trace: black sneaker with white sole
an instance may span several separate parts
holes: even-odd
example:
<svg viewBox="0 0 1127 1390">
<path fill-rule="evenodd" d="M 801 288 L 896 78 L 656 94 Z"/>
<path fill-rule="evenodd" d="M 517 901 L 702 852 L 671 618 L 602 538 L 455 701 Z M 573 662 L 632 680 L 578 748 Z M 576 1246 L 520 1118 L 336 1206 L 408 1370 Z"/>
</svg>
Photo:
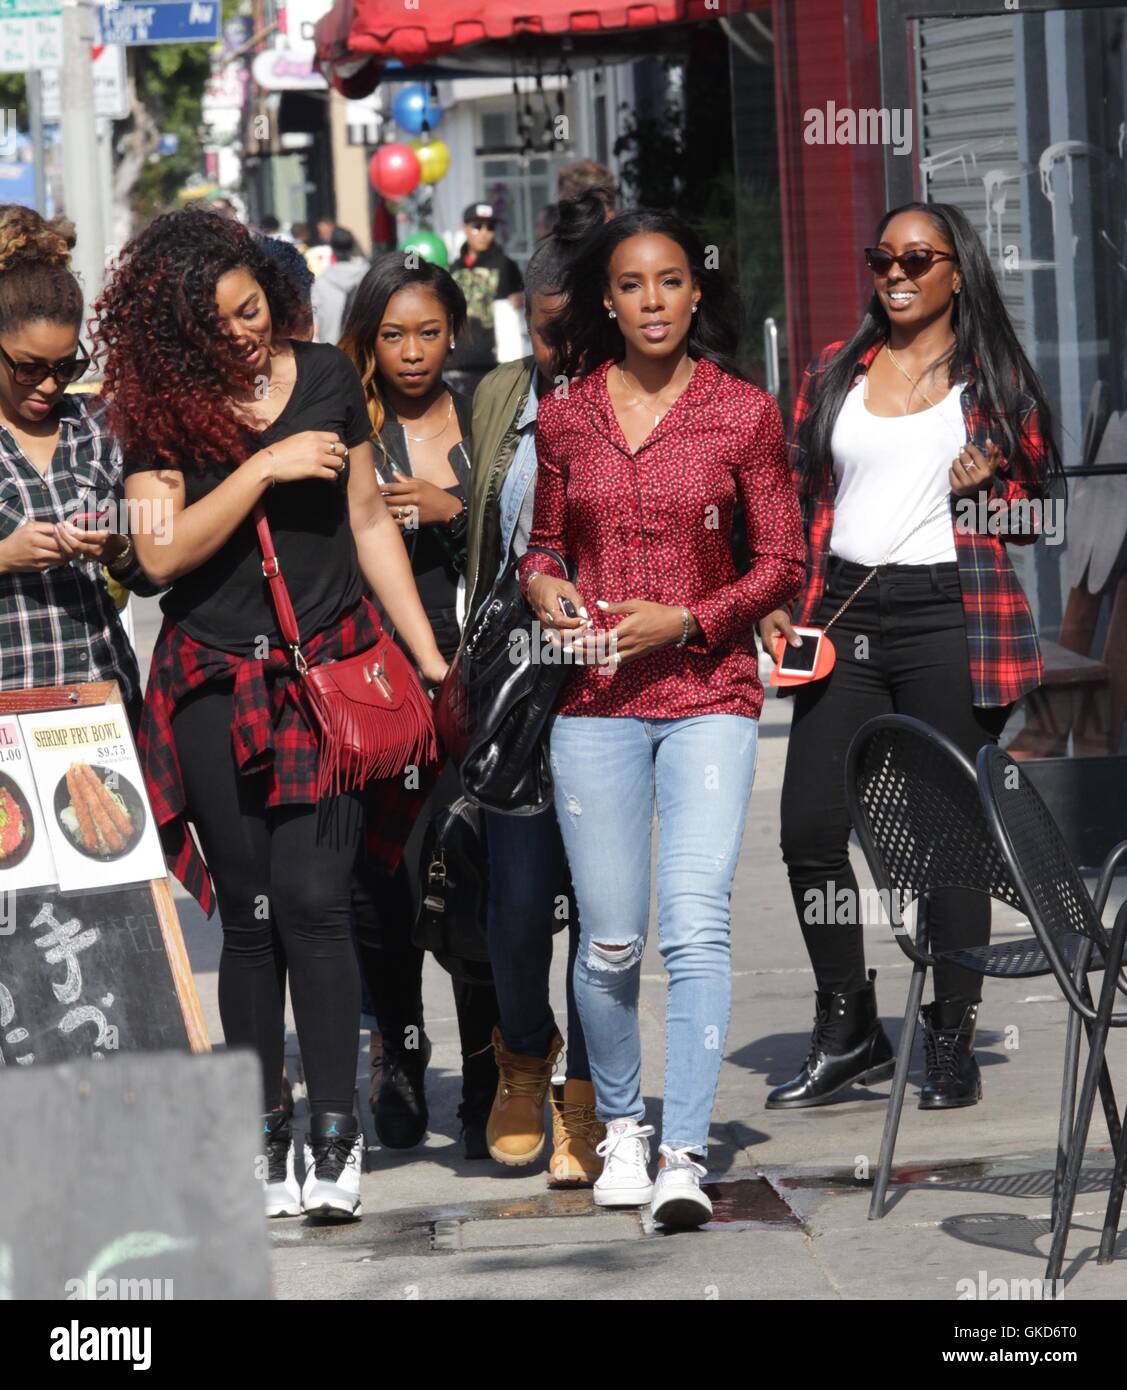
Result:
<svg viewBox="0 0 1127 1390">
<path fill-rule="evenodd" d="M 360 1176 L 363 1153 L 363 1140 L 356 1118 L 350 1114 L 326 1112 L 313 1114 L 305 1143 L 305 1177 L 301 1194 L 301 1209 L 304 1214 L 337 1219 L 350 1219 L 361 1215 Z"/>
<path fill-rule="evenodd" d="M 262 1140 L 266 1170 L 264 1181 L 265 1205 L 267 1218 L 301 1215 L 301 1190 L 295 1175 L 295 1156 L 292 1135 L 292 1107 L 283 1106 L 263 1116 Z"/>
</svg>

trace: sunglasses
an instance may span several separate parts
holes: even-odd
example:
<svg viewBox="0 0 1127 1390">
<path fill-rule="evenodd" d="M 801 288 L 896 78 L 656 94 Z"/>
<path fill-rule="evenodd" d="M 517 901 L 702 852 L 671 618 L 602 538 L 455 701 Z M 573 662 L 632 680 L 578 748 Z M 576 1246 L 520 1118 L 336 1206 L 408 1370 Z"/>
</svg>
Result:
<svg viewBox="0 0 1127 1390">
<path fill-rule="evenodd" d="M 493 231 L 495 228 L 492 222 L 475 221 L 468 224 L 471 229 L 481 231 L 488 230 Z"/>
<path fill-rule="evenodd" d="M 864 248 L 864 254 L 867 265 L 874 274 L 883 276 L 888 274 L 894 264 L 899 264 L 905 275 L 913 281 L 925 276 L 937 260 L 957 260 L 954 255 L 936 251 L 930 248 L 918 248 L 910 250 L 898 256 L 877 248 Z"/>
<path fill-rule="evenodd" d="M 0 356 L 11 371 L 16 384 L 27 387 L 36 387 L 50 376 L 61 386 L 66 386 L 81 377 L 91 365 L 91 357 L 83 353 L 77 353 L 53 363 L 31 362 L 16 362 L 0 344 Z"/>
</svg>

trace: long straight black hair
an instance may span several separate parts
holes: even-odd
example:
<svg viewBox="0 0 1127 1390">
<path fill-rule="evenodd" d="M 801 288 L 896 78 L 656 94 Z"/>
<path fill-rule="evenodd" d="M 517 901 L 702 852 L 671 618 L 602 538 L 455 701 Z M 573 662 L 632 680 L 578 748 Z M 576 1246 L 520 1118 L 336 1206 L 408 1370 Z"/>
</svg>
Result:
<svg viewBox="0 0 1127 1390">
<path fill-rule="evenodd" d="M 685 254 L 694 283 L 702 292 L 697 313 L 691 317 L 687 354 L 694 359 L 707 359 L 734 377 L 747 379 L 736 361 L 740 327 L 739 300 L 721 272 L 708 266 L 705 248 L 698 235 L 674 214 L 666 211 L 642 209 L 612 219 L 585 241 L 564 275 L 565 306 L 546 325 L 543 336 L 558 356 L 560 372 L 570 377 L 586 374 L 607 360 L 621 360 L 624 354 L 623 337 L 602 302 L 608 285 L 611 257 L 618 246 L 631 237 L 644 234 L 663 235 L 676 243 Z"/>
<path fill-rule="evenodd" d="M 924 213 L 954 250 L 962 277 L 961 291 L 953 300 L 954 346 L 932 366 L 947 361 L 950 380 L 972 378 L 975 398 L 987 419 L 991 438 L 1017 473 L 1042 488 L 1062 477 L 1060 454 L 1053 436 L 1053 416 L 1042 386 L 1017 339 L 982 241 L 962 211 L 951 204 L 910 202 L 886 212 L 875 230 L 874 245 L 880 242 L 889 223 L 901 213 Z M 815 403 L 798 427 L 796 438 L 802 497 L 807 502 L 819 493 L 828 480 L 832 465 L 831 436 L 838 415 L 852 383 L 855 362 L 865 351 L 889 338 L 889 318 L 875 290 L 859 329 L 825 369 Z M 1044 448 L 1035 450 L 1025 422 L 1031 402 L 1035 407 Z"/>
</svg>

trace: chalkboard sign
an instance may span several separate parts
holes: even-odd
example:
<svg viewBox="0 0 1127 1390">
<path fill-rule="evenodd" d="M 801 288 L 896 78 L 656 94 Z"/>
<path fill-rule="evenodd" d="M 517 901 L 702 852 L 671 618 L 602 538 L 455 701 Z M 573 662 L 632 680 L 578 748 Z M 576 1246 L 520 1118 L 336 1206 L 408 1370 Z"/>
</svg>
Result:
<svg viewBox="0 0 1127 1390">
<path fill-rule="evenodd" d="M 0 1204 L 0 1299 L 157 1301 L 260 1299 L 270 1297 L 268 1249 L 257 1158 L 260 1148 L 261 1069 L 254 1054 L 238 1051 L 204 1056 L 171 1053 L 122 1056 L 110 1064 L 76 1060 L 58 1066 L 0 1070 L 0 1165 L 5 1189 Z M 142 1310 L 121 1321 L 145 1324 Z"/>
<path fill-rule="evenodd" d="M 5 896 L 16 899 L 13 917 L 0 941 L 0 1060 L 8 1064 L 26 1064 L 104 1055 L 116 1050 L 139 1051 L 191 1048 L 149 883 L 129 887 L 65 895 L 53 889 L 28 889 Z"/>
<path fill-rule="evenodd" d="M 133 884 L 64 893 L 56 885 L 23 888 L 0 894 L 0 1067 L 109 1056 L 120 1051 L 209 1050 L 208 1036 L 167 877 Z M 121 703 L 115 682 L 99 682 L 73 687 L 0 693 L 0 714 L 24 713 L 32 710 Z"/>
</svg>

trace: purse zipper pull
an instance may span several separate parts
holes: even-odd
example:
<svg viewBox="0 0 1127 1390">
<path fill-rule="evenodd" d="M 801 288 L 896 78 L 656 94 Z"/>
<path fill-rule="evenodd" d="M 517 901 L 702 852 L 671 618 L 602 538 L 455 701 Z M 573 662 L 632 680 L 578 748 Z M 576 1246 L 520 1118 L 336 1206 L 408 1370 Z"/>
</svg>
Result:
<svg viewBox="0 0 1127 1390">
<path fill-rule="evenodd" d="M 381 662 L 375 661 L 370 667 L 363 667 L 366 682 L 376 684 L 389 703 L 392 699 L 392 692 L 391 687 L 384 674 L 384 668 Z"/>
</svg>

